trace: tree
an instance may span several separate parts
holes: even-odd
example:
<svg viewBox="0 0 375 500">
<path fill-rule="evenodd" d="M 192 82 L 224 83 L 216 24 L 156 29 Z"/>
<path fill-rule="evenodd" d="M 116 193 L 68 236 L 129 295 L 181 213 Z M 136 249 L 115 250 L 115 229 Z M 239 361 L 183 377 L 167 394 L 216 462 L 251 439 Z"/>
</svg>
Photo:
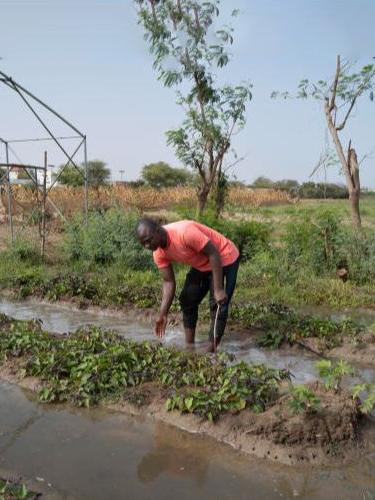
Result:
<svg viewBox="0 0 375 500">
<path fill-rule="evenodd" d="M 69 164 L 66 166 L 62 165 L 58 167 L 57 172 L 53 174 L 54 179 L 57 179 L 59 183 L 63 185 L 67 185 L 76 187 L 84 185 L 84 170 L 80 167 L 77 169 L 73 164 Z"/>
<path fill-rule="evenodd" d="M 88 162 L 88 180 L 89 186 L 96 188 L 100 186 L 108 183 L 110 179 L 111 173 L 110 169 L 106 165 L 106 163 L 100 160 L 92 160 Z M 80 165 L 84 169 L 84 165 Z"/>
<path fill-rule="evenodd" d="M 298 192 L 300 185 L 298 181 L 297 180 L 289 179 L 282 179 L 282 180 L 274 182 L 273 184 L 273 188 L 279 190 L 286 191 L 290 194 L 295 196 Z"/>
<path fill-rule="evenodd" d="M 197 192 L 199 213 L 204 210 L 209 194 L 221 170 L 225 155 L 230 151 L 232 135 L 244 127 L 246 102 L 252 98 L 250 83 L 234 86 L 219 86 L 213 73 L 214 68 L 219 69 L 227 65 L 229 58 L 228 48 L 233 42 L 232 27 L 224 27 L 215 31 L 214 26 L 219 14 L 219 0 L 208 0 L 204 2 L 196 0 L 135 0 L 138 7 L 139 21 L 145 31 L 145 39 L 149 42 L 150 50 L 154 57 L 154 67 L 165 87 L 177 87 L 177 103 L 184 109 L 185 117 L 180 127 L 167 132 L 167 143 L 174 148 L 176 155 L 185 166 L 194 169 L 198 172 L 200 180 Z M 234 10 L 231 15 L 235 15 L 239 12 Z"/>
<path fill-rule="evenodd" d="M 253 188 L 273 188 L 273 184 L 274 184 L 272 180 L 266 177 L 262 176 L 261 176 L 256 179 L 255 180 L 252 185 Z"/>
<path fill-rule="evenodd" d="M 326 122 L 344 174 L 348 191 L 353 225 L 357 228 L 361 228 L 361 221 L 359 204 L 360 196 L 360 185 L 359 166 L 356 152 L 350 139 L 346 152 L 339 134 L 344 129 L 353 110 L 359 98 L 367 92 L 373 100 L 373 94 L 375 75 L 375 66 L 371 64 L 365 65 L 358 73 L 350 73 L 350 66 L 346 64 L 342 65 L 340 56 L 337 55 L 336 70 L 332 83 L 321 80 L 313 84 L 307 79 L 301 80 L 295 97 L 305 99 L 311 97 L 322 101 Z M 290 97 L 289 92 L 273 92 L 271 97 L 280 96 L 286 98 Z"/>
<path fill-rule="evenodd" d="M 72 164 L 68 164 L 67 166 L 61 165 L 58 169 L 57 173 L 54 174 L 54 178 L 57 179 L 60 184 L 74 186 L 74 187 L 83 186 L 85 181 L 85 167 L 83 163 L 77 168 Z M 109 181 L 111 173 L 105 162 L 98 160 L 88 161 L 87 168 L 88 166 L 88 180 L 89 186 L 97 188 L 101 185 L 105 184 Z"/>
<path fill-rule="evenodd" d="M 144 181 L 149 185 L 156 188 L 167 187 L 171 187 L 180 185 L 184 185 L 192 181 L 192 176 L 190 172 L 185 169 L 174 168 L 164 162 L 159 162 L 146 165 L 142 168 L 141 176 Z"/>
</svg>

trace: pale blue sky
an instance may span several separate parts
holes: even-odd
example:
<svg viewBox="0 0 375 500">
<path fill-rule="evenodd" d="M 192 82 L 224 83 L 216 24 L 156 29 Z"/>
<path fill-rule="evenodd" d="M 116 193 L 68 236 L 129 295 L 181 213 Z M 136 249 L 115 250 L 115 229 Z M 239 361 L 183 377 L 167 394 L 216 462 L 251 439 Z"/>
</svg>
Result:
<svg viewBox="0 0 375 500">
<path fill-rule="evenodd" d="M 178 166 L 171 148 L 167 147 L 164 132 L 180 123 L 182 116 L 175 102 L 173 90 L 163 88 L 152 69 L 152 61 L 131 0 L 0 0 L 0 69 L 54 107 L 88 136 L 88 157 L 104 159 L 111 168 L 113 179 L 119 179 L 119 169 L 125 169 L 125 179 L 135 179 L 145 163 L 162 160 Z M 250 182 L 261 174 L 273 179 L 292 178 L 305 181 L 316 164 L 325 142 L 324 117 L 318 103 L 306 101 L 273 101 L 269 97 L 272 90 L 295 89 L 301 78 L 328 79 L 334 72 L 337 53 L 362 65 L 372 61 L 375 54 L 375 2 L 371 0 L 221 0 L 223 15 L 238 6 L 242 13 L 235 21 L 233 57 L 222 78 L 227 83 L 249 80 L 254 84 L 253 100 L 248 107 L 246 128 L 233 140 L 238 155 L 246 157 L 234 170 L 238 178 Z M 373 151 L 374 155 L 361 164 L 363 185 L 375 188 L 375 104 L 363 98 L 347 128 L 360 157 Z M 21 102 L 4 86 L 0 84 L 0 137 L 8 139 L 41 136 L 46 135 L 25 110 Z M 41 163 L 44 145 L 39 145 L 13 146 L 21 161 Z M 49 163 L 60 164 L 63 158 L 52 145 L 48 143 Z M 328 172 L 328 180 L 340 180 L 337 167 Z M 65 134 L 67 130 L 58 126 L 55 132 Z M 323 173 L 314 180 L 322 180 Z"/>
</svg>

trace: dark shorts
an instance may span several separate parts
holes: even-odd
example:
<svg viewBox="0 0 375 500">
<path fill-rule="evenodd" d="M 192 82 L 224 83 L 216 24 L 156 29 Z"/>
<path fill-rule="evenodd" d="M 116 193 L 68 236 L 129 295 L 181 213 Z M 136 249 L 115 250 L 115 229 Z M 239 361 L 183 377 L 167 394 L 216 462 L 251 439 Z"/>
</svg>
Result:
<svg viewBox="0 0 375 500">
<path fill-rule="evenodd" d="M 211 271 L 204 272 L 191 268 L 186 276 L 185 283 L 179 298 L 181 307 L 183 314 L 183 323 L 186 328 L 195 329 L 198 318 L 198 307 L 209 290 L 210 296 L 209 302 L 210 306 L 211 323 L 209 335 L 210 340 L 213 341 L 214 335 L 214 326 L 217 307 L 213 291 L 213 280 Z M 240 257 L 234 262 L 227 266 L 223 267 L 223 277 L 225 290 L 228 297 L 227 303 L 220 306 L 216 328 L 216 336 L 218 340 L 223 336 L 227 320 L 229 308 L 229 304 L 235 288 Z"/>
</svg>

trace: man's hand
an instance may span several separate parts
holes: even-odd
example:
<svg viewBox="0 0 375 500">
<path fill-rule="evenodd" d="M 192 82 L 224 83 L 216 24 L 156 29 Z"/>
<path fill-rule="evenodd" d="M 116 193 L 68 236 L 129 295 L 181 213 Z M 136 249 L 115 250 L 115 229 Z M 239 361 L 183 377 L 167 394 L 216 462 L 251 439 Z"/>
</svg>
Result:
<svg viewBox="0 0 375 500">
<path fill-rule="evenodd" d="M 164 337 L 167 324 L 167 315 L 163 315 L 159 316 L 155 323 L 154 332 L 154 333 L 157 337 L 162 338 Z"/>
<path fill-rule="evenodd" d="M 222 305 L 226 303 L 228 300 L 228 298 L 226 292 L 225 293 L 224 289 L 214 290 L 214 296 L 215 300 L 218 305 Z"/>
</svg>

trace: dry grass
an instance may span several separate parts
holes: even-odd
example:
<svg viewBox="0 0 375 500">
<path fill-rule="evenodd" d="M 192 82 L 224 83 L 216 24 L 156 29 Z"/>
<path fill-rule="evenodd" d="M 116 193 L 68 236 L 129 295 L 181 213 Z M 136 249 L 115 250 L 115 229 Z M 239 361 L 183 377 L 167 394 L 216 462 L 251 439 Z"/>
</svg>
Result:
<svg viewBox="0 0 375 500">
<path fill-rule="evenodd" d="M 89 190 L 89 203 L 90 207 L 107 208 L 117 206 L 124 208 L 135 208 L 141 211 L 165 209 L 179 204 L 196 206 L 196 193 L 194 188 L 183 186 L 158 190 L 150 187 L 130 187 L 126 185 L 117 184 Z M 233 187 L 229 193 L 229 203 L 238 206 L 251 206 L 256 207 L 281 203 L 290 203 L 294 201 L 286 192 L 270 189 L 260 189 L 254 190 L 249 188 Z M 82 211 L 84 204 L 84 189 L 80 188 L 58 186 L 52 190 L 49 196 L 52 203 L 67 217 Z M 16 215 L 27 215 L 37 204 L 35 193 L 30 189 L 20 186 L 14 186 L 14 210 Z M 3 209 L 6 213 L 8 207 L 7 195 L 3 194 L 1 198 Z M 52 205 L 48 204 L 50 210 L 53 212 Z"/>
</svg>

